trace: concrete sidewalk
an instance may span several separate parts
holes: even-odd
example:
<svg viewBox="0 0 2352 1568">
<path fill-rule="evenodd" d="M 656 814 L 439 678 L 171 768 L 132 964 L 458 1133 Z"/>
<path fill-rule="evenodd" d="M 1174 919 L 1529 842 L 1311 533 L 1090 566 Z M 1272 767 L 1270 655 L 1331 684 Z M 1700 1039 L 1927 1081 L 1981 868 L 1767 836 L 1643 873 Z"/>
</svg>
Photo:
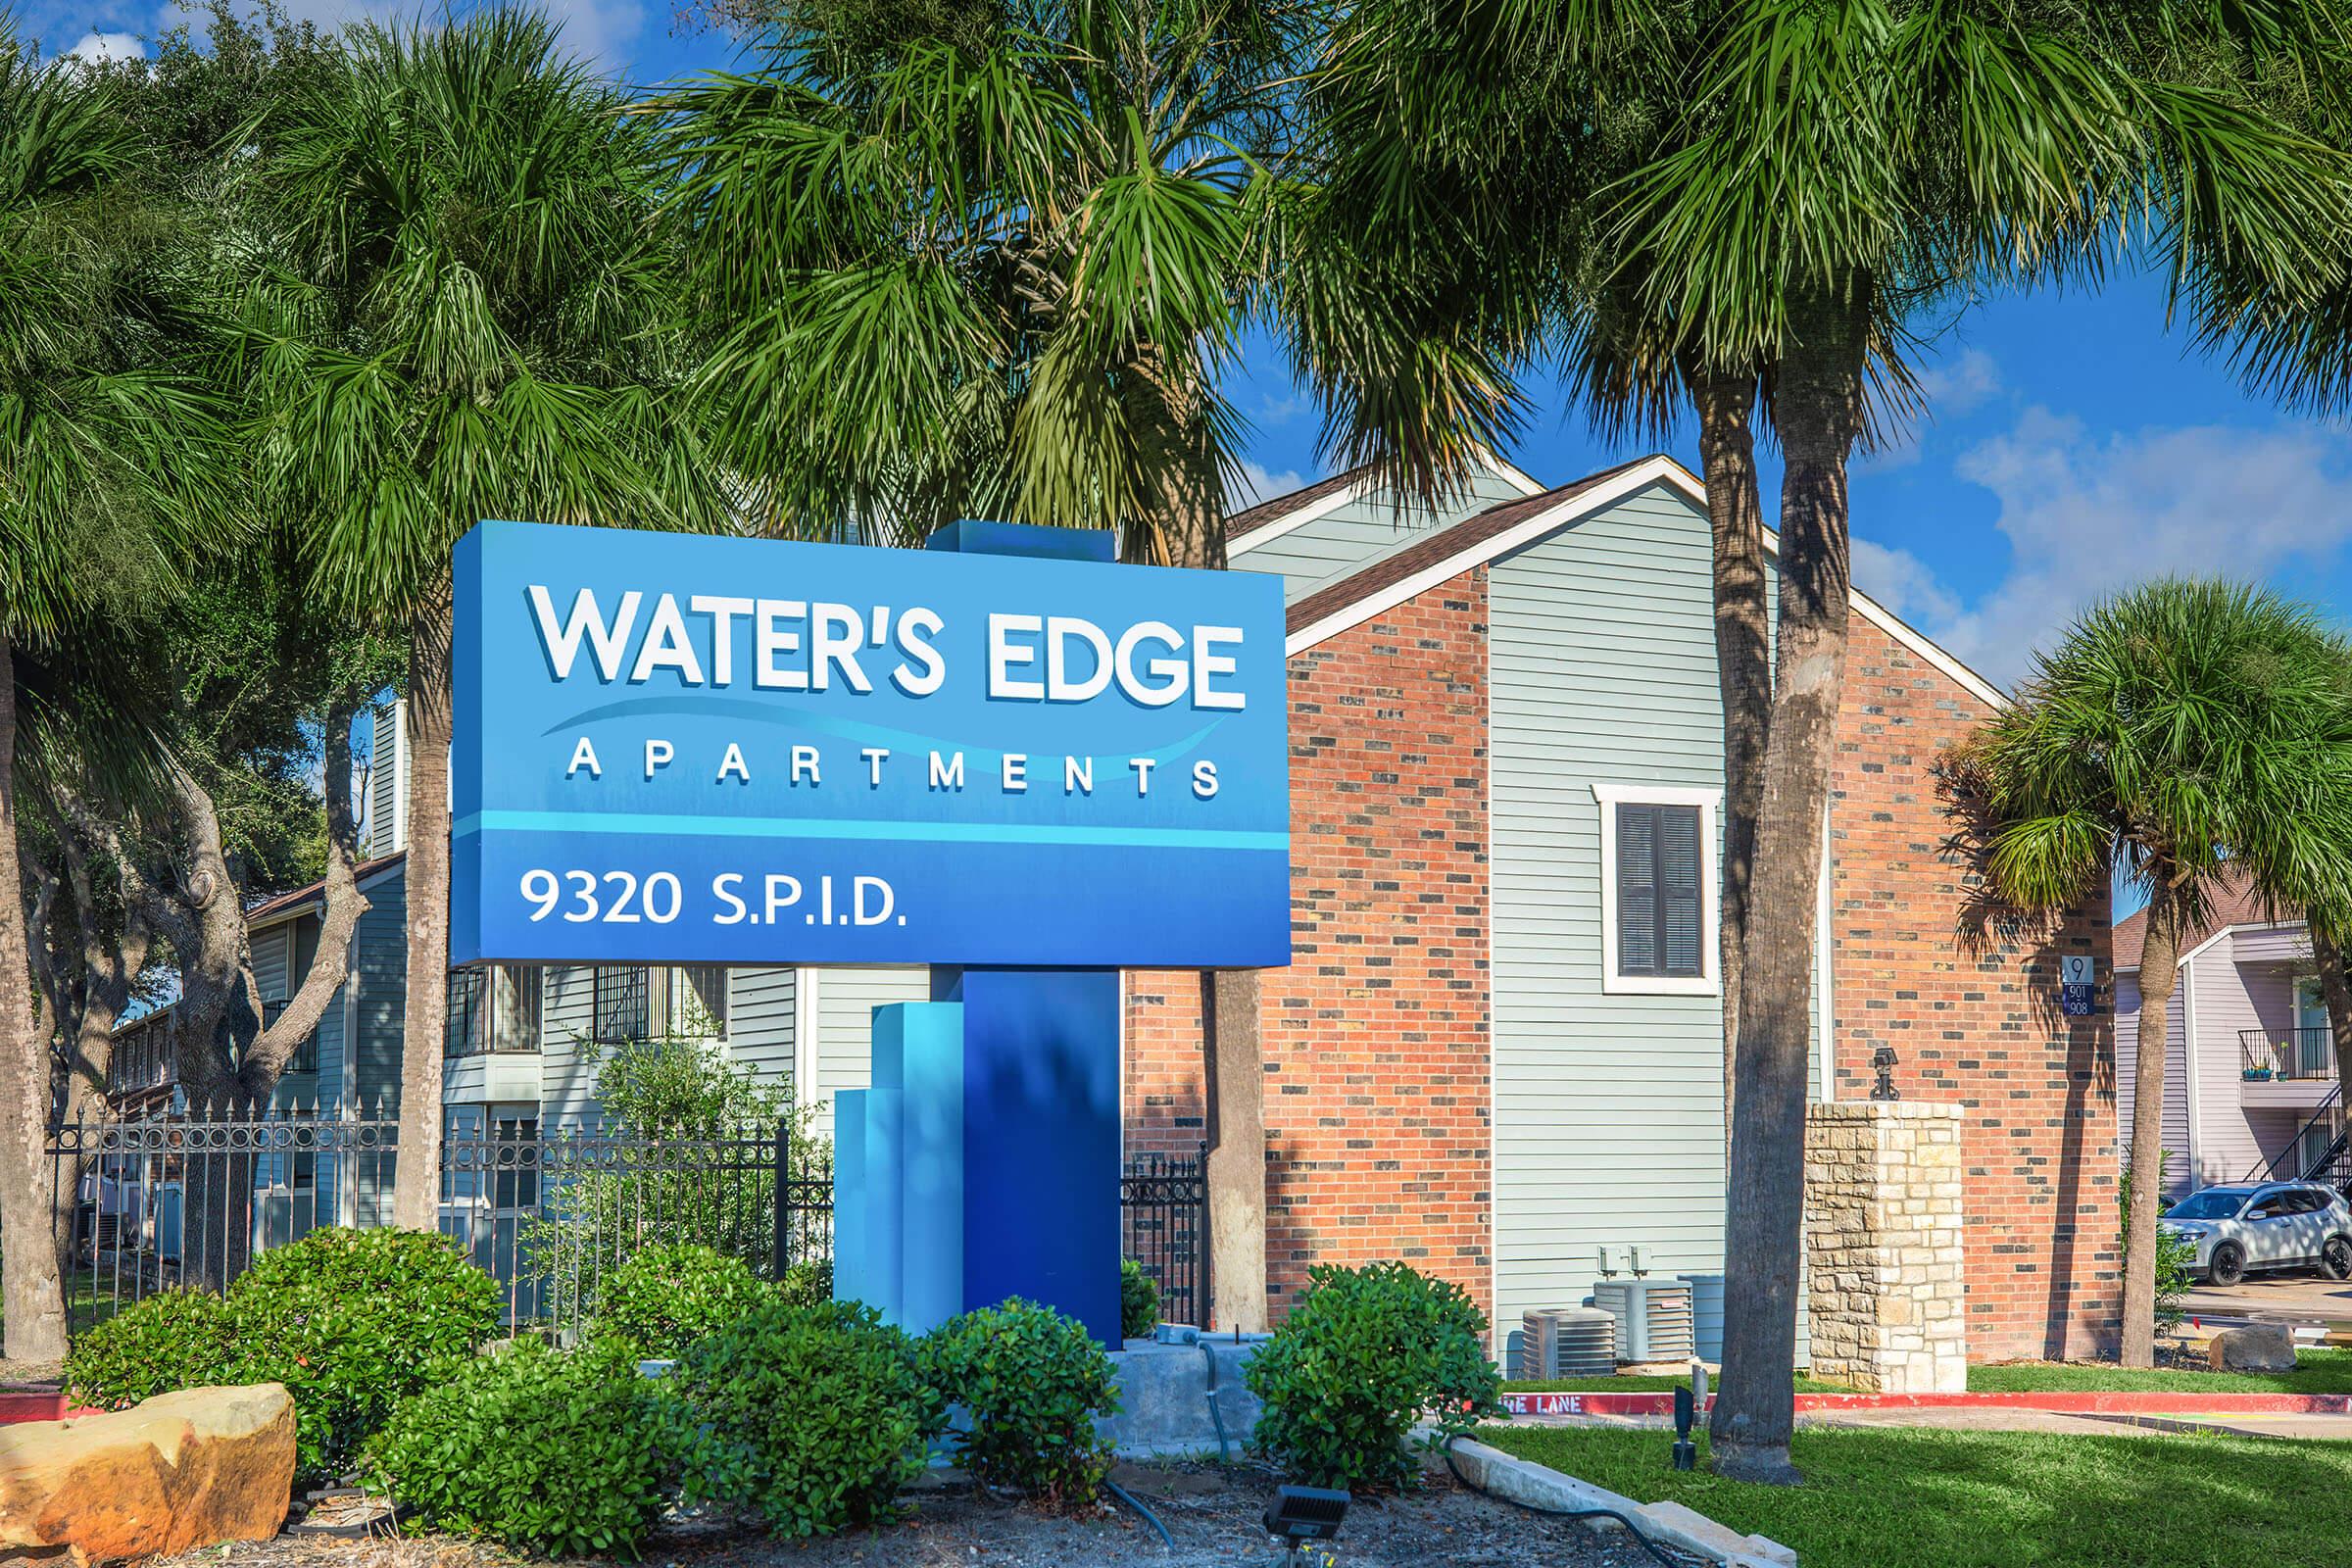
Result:
<svg viewBox="0 0 2352 1568">
<path fill-rule="evenodd" d="M 2188 1314 L 2211 1327 L 2215 1322 L 2269 1321 L 2323 1327 L 2339 1327 L 2352 1336 L 2352 1282 L 2333 1282 L 2301 1276 L 2256 1277 L 2230 1289 L 2202 1285 L 2187 1292 L 2183 1304 Z"/>
</svg>

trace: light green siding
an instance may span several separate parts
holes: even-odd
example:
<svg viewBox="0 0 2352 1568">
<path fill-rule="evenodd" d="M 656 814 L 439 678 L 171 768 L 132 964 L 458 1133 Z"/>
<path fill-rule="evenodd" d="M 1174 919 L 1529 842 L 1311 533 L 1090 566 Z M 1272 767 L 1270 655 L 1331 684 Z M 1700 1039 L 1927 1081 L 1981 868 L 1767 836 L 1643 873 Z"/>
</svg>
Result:
<svg viewBox="0 0 2352 1568">
<path fill-rule="evenodd" d="M 789 1085 L 794 1078 L 799 971 L 791 967 L 747 967 L 731 971 L 727 1056 L 760 1081 Z"/>
<path fill-rule="evenodd" d="M 1465 494 L 1434 512 L 1426 509 L 1397 509 L 1384 494 L 1355 499 L 1329 514 L 1236 554 L 1231 561 L 1236 568 L 1282 573 L 1286 579 L 1286 600 L 1294 602 L 1315 589 L 1415 542 L 1437 526 L 1449 523 L 1495 505 L 1524 498 L 1525 491 L 1496 470 L 1476 475 Z"/>
<path fill-rule="evenodd" d="M 1495 1300 L 1497 1323 L 1507 1332 L 1528 1308 L 1578 1305 L 1592 1290 L 1601 1246 L 1621 1270 L 1633 1246 L 1653 1277 L 1721 1269 L 1724 1179 L 1721 1017 L 1718 995 L 1610 995 L 1603 988 L 1600 784 L 1716 789 L 1722 785 L 1721 712 L 1713 638 L 1710 540 L 1705 515 L 1677 492 L 1656 485 L 1493 564 L 1489 588 Z"/>
</svg>

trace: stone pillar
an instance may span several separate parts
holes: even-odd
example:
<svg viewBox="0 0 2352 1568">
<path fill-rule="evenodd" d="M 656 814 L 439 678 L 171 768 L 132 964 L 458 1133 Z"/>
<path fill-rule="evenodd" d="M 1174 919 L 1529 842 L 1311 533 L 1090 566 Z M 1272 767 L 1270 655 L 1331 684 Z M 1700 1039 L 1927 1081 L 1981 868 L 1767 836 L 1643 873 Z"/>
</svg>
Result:
<svg viewBox="0 0 2352 1568">
<path fill-rule="evenodd" d="M 1842 1102 L 1813 1103 L 1807 1114 L 1805 1199 L 1812 1376 L 1849 1383 L 1862 1392 L 1900 1394 L 1960 1392 L 1965 1389 L 1966 1349 L 1962 1135 L 1966 1111 L 1957 1104 L 1903 1102 Z"/>
</svg>

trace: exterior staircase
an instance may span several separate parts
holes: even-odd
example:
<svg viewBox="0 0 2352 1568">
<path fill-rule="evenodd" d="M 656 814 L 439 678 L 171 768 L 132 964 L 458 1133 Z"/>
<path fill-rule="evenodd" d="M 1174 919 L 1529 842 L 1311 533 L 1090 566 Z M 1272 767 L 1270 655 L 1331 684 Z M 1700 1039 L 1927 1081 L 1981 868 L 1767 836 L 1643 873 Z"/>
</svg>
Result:
<svg viewBox="0 0 2352 1568">
<path fill-rule="evenodd" d="M 2298 1152 L 2305 1145 L 2304 1134 L 2311 1126 L 2324 1121 L 2340 1102 L 2342 1091 L 2340 1083 L 2321 1101 L 2306 1123 L 2289 1140 L 2281 1153 L 2248 1172 L 2247 1181 L 2300 1180 L 2321 1182 L 2352 1195 L 2352 1120 L 2313 1160 L 2301 1161 Z"/>
</svg>

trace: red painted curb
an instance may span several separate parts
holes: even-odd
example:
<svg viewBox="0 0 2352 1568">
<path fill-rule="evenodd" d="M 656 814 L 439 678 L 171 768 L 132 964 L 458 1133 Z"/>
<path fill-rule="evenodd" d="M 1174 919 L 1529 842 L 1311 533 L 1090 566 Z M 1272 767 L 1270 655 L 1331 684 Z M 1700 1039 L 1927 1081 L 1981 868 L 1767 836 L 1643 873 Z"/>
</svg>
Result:
<svg viewBox="0 0 2352 1568">
<path fill-rule="evenodd" d="M 0 1391 L 0 1424 L 10 1424 L 62 1419 L 67 1412 L 66 1396 L 59 1391 L 29 1390 Z"/>
<path fill-rule="evenodd" d="M 2304 1395 L 2280 1393 L 2230 1393 L 2056 1391 L 2040 1393 L 1963 1393 L 1919 1395 L 1799 1394 L 1794 1396 L 1797 1411 L 1847 1409 L 2019 1408 L 2073 1414 L 2190 1413 L 2279 1414 L 2352 1414 L 2352 1395 Z M 1506 1413 L 1517 1415 L 1671 1415 L 1675 1406 L 1673 1391 L 1635 1393 L 1504 1393 L 1501 1400 Z"/>
</svg>

